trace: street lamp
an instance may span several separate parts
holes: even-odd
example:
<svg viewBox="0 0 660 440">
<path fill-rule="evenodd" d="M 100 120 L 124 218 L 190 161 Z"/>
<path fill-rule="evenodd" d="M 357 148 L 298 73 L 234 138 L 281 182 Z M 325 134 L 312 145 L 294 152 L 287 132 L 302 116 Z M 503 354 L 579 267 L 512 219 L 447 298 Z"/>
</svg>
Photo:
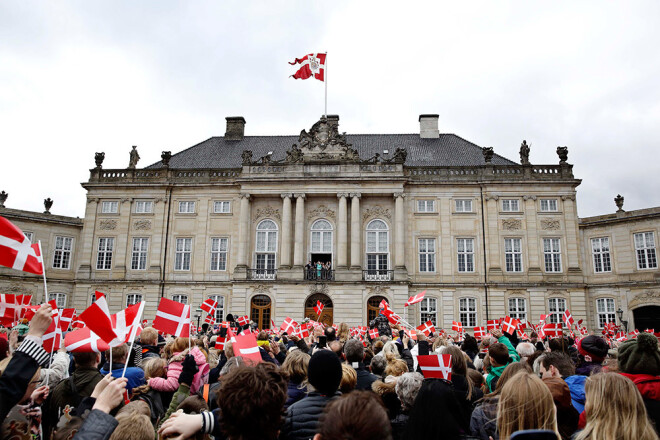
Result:
<svg viewBox="0 0 660 440">
<path fill-rule="evenodd" d="M 196 317 L 197 323 L 197 327 L 199 330 L 200 319 L 202 314 L 200 313 L 196 310 L 194 315 L 193 315 L 195 319 Z M 200 311 L 201 313 L 201 309 Z"/>
<path fill-rule="evenodd" d="M 626 334 L 628 330 L 628 321 L 622 319 L 624 311 L 622 310 L 620 306 L 619 306 L 616 312 L 618 316 L 620 322 L 624 327 Z"/>
</svg>

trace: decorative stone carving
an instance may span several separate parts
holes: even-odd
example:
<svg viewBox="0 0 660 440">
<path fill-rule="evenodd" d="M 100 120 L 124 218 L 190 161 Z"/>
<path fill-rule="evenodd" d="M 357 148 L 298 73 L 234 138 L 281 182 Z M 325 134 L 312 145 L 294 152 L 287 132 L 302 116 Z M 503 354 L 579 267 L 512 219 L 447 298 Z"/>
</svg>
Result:
<svg viewBox="0 0 660 440">
<path fill-rule="evenodd" d="M 292 198 L 293 196 L 293 194 L 291 193 L 282 193 L 281 196 L 282 199 L 288 198 Z"/>
<path fill-rule="evenodd" d="M 50 208 L 51 208 L 53 204 L 53 200 L 50 198 L 48 198 L 44 200 L 44 205 L 45 209 L 44 214 L 51 214 L 50 212 Z"/>
<path fill-rule="evenodd" d="M 152 224 L 150 220 L 138 220 L 133 223 L 133 228 L 136 230 L 150 230 L 152 226 Z"/>
<path fill-rule="evenodd" d="M 97 203 L 101 200 L 99 198 L 95 197 L 90 197 L 87 199 L 87 203 Z"/>
<path fill-rule="evenodd" d="M 99 223 L 99 230 L 112 230 L 116 229 L 117 225 L 117 221 L 112 219 L 107 219 L 105 220 L 101 220 Z"/>
<path fill-rule="evenodd" d="M 133 200 L 133 198 L 129 197 L 125 198 L 120 199 L 120 202 L 123 203 L 132 202 Z"/>
<path fill-rule="evenodd" d="M 330 218 L 334 220 L 336 217 L 335 211 L 331 209 L 324 205 L 320 205 L 319 207 L 311 211 L 308 215 L 308 219 L 323 218 Z"/>
<path fill-rule="evenodd" d="M 285 159 L 286 164 L 287 163 L 300 163 L 304 161 L 304 155 L 301 149 L 299 148 L 298 148 L 297 144 L 293 144 L 290 150 L 286 153 L 287 155 Z"/>
<path fill-rule="evenodd" d="M 240 200 L 241 199 L 245 198 L 249 200 L 251 196 L 249 193 L 241 193 L 239 196 Z"/>
<path fill-rule="evenodd" d="M 522 226 L 522 224 L 521 220 L 517 219 L 504 219 L 502 222 L 502 228 L 507 231 L 520 230 Z"/>
<path fill-rule="evenodd" d="M 255 293 L 259 293 L 266 294 L 270 293 L 270 288 L 268 285 L 262 284 L 258 284 L 260 285 L 252 286 L 252 291 Z"/>
<path fill-rule="evenodd" d="M 406 160 L 407 156 L 407 151 L 406 149 L 397 147 L 394 152 L 391 160 L 392 160 L 393 163 L 399 163 L 404 164 Z"/>
<path fill-rule="evenodd" d="M 275 218 L 278 220 L 282 219 L 281 218 L 279 209 L 273 207 L 269 205 L 268 207 L 262 208 L 257 209 L 255 216 L 253 221 L 255 222 L 260 219 L 266 217 L 270 217 Z"/>
<path fill-rule="evenodd" d="M 129 154 L 129 163 L 128 168 L 130 169 L 134 169 L 140 159 L 140 157 L 137 151 L 136 146 L 132 146 L 132 149 Z"/>
<path fill-rule="evenodd" d="M 378 295 L 379 296 L 385 296 L 389 293 L 389 289 L 383 286 L 379 285 L 375 286 L 368 286 L 367 289 L 367 295 L 370 296 Z"/>
<path fill-rule="evenodd" d="M 649 290 L 636 295 L 634 297 L 628 304 L 628 309 L 631 310 L 641 306 L 650 305 L 660 305 L 660 292 L 654 291 Z"/>
<path fill-rule="evenodd" d="M 329 295 L 329 289 L 327 284 L 325 283 L 314 283 L 316 284 L 310 286 L 309 290 L 311 294 L 315 294 L 319 293 L 327 295 Z"/>
<path fill-rule="evenodd" d="M 339 192 L 341 193 L 337 193 L 337 198 L 345 198 L 349 197 L 349 193 L 345 192 Z"/>
<path fill-rule="evenodd" d="M 492 163 L 492 160 L 494 153 L 493 147 L 484 147 L 483 146 L 482 151 L 486 165 Z"/>
<path fill-rule="evenodd" d="M 171 151 L 162 151 L 161 156 L 162 163 L 163 167 L 167 168 L 169 167 L 169 163 L 172 156 Z"/>
<path fill-rule="evenodd" d="M 559 165 L 563 165 L 567 163 L 568 155 L 568 148 L 564 146 L 565 147 L 562 147 L 558 146 L 556 152 L 560 160 Z"/>
<path fill-rule="evenodd" d="M 619 194 L 614 198 L 614 201 L 617 207 L 617 212 L 625 212 L 623 209 L 624 201 L 624 197 Z M 0 197 L 0 206 L 4 206 L 1 203 L 5 201 Z M 5 198 L 6 200 L 6 195 Z"/>
<path fill-rule="evenodd" d="M 5 203 L 7 199 L 9 194 L 3 190 L 4 191 L 0 192 L 0 207 L 4 208 L 5 207 L 4 204 Z"/>
<path fill-rule="evenodd" d="M 566 200 L 570 200 L 574 201 L 575 199 L 575 195 L 562 195 L 561 198 L 561 200 L 565 201 Z"/>
<path fill-rule="evenodd" d="M 524 195 L 523 198 L 523 200 L 528 201 L 526 200 L 531 200 L 536 201 L 537 199 L 538 198 L 534 195 Z"/>
<path fill-rule="evenodd" d="M 96 152 L 94 158 L 95 160 L 95 164 L 97 169 L 101 169 L 102 168 L 102 164 L 104 160 L 105 156 L 105 153 L 103 152 Z"/>
<path fill-rule="evenodd" d="M 540 223 L 541 225 L 541 229 L 546 230 L 560 230 L 561 226 L 559 220 L 547 219 L 542 219 Z"/>
<path fill-rule="evenodd" d="M 389 209 L 380 207 L 381 206 L 374 206 L 376 207 L 366 209 L 363 214 L 363 223 L 370 219 L 376 217 L 384 217 L 391 221 L 391 214 Z"/>
<path fill-rule="evenodd" d="M 484 196 L 484 200 L 487 201 L 492 200 L 496 201 L 499 200 L 499 196 L 494 194 L 487 194 Z"/>
<path fill-rule="evenodd" d="M 294 193 L 294 197 L 297 198 L 303 199 L 303 201 L 306 197 L 305 193 Z"/>
<path fill-rule="evenodd" d="M 252 160 L 253 155 L 252 151 L 248 150 L 244 150 L 241 155 L 242 159 L 242 164 L 243 166 L 247 166 L 252 165 L 253 161 Z"/>
<path fill-rule="evenodd" d="M 357 199 L 361 198 L 361 193 L 353 192 L 355 193 L 350 193 L 350 197 L 353 198 L 359 198 Z"/>
<path fill-rule="evenodd" d="M 529 146 L 526 142 L 526 140 L 523 140 L 523 141 L 520 148 L 520 160 L 522 165 L 530 165 L 529 158 L 531 143 Z"/>
<path fill-rule="evenodd" d="M 405 198 L 405 194 L 402 192 L 396 192 L 392 194 L 395 200 L 400 197 L 401 199 Z"/>
</svg>

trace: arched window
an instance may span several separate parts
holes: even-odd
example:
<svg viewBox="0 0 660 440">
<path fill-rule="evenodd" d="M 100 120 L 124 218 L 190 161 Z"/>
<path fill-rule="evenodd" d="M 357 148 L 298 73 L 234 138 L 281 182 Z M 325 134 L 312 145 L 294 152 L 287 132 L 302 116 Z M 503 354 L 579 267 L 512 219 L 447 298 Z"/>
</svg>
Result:
<svg viewBox="0 0 660 440">
<path fill-rule="evenodd" d="M 267 219 L 260 222 L 257 226 L 255 251 L 256 263 L 256 278 L 269 279 L 274 278 L 275 274 L 277 243 L 277 237 L 278 229 L 276 223 L 271 220 Z"/>
<path fill-rule="evenodd" d="M 367 270 L 365 276 L 365 280 L 373 280 L 386 281 L 390 279 L 389 266 L 389 232 L 387 224 L 381 220 L 377 219 L 371 221 L 367 226 L 366 250 L 367 260 Z"/>
<path fill-rule="evenodd" d="M 385 297 L 381 296 L 373 296 L 368 299 L 367 304 L 367 318 L 369 323 L 377 317 L 379 313 L 380 307 L 380 303 L 384 300 L 389 303 Z"/>
<path fill-rule="evenodd" d="M 319 219 L 312 224 L 311 231 L 311 253 L 317 253 L 332 254 L 332 225 L 327 220 Z"/>
</svg>

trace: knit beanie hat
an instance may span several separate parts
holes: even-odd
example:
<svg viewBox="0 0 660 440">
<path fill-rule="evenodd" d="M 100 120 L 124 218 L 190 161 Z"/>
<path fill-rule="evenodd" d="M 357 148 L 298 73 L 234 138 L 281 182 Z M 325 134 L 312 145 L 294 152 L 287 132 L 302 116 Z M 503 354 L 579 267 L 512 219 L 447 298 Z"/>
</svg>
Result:
<svg viewBox="0 0 660 440">
<path fill-rule="evenodd" d="M 603 362 L 608 353 L 609 347 L 607 343 L 603 338 L 593 335 L 589 335 L 582 339 L 578 343 L 578 352 L 586 358 L 587 356 L 591 358 L 593 362 Z"/>
<path fill-rule="evenodd" d="M 333 351 L 322 349 L 312 355 L 308 365 L 308 382 L 320 393 L 326 395 L 332 395 L 338 390 L 342 376 L 342 368 L 341 363 L 338 357 Z"/>
<path fill-rule="evenodd" d="M 640 333 L 635 340 L 628 341 L 619 346 L 618 351 L 618 366 L 621 372 L 631 374 L 647 374 L 655 376 L 660 375 L 660 352 L 658 349 L 658 340 L 653 334 L 647 333 Z"/>
</svg>

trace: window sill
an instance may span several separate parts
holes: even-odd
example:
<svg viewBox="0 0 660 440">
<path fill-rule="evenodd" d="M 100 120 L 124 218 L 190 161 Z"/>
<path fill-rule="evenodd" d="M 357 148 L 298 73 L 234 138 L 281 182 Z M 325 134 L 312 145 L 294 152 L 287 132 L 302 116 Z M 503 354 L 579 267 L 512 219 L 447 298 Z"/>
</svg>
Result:
<svg viewBox="0 0 660 440">
<path fill-rule="evenodd" d="M 478 214 L 474 211 L 469 211 L 471 212 L 452 212 L 453 215 L 474 215 Z"/>
<path fill-rule="evenodd" d="M 422 216 L 434 216 L 440 214 L 437 212 L 416 212 L 413 214 L 417 215 Z"/>
<path fill-rule="evenodd" d="M 103 213 L 99 212 L 98 215 L 101 216 L 116 217 L 120 216 L 120 214 L 119 212 L 115 213 Z"/>
<path fill-rule="evenodd" d="M 195 213 L 184 213 L 178 212 L 174 215 L 178 216 L 187 217 L 194 217 L 198 215 L 195 211 Z"/>
<path fill-rule="evenodd" d="M 221 216 L 219 217 L 228 216 L 232 216 L 233 214 L 232 212 L 224 213 L 219 213 L 213 212 L 209 215 L 214 216 Z"/>
<path fill-rule="evenodd" d="M 156 215 L 152 212 L 145 213 L 141 213 L 133 212 L 133 215 L 138 216 L 153 216 Z"/>
<path fill-rule="evenodd" d="M 507 216 L 518 215 L 523 215 L 524 213 L 524 211 L 499 211 L 499 215 Z"/>
<path fill-rule="evenodd" d="M 564 213 L 561 211 L 537 211 L 537 214 L 540 215 L 560 215 Z"/>
</svg>

